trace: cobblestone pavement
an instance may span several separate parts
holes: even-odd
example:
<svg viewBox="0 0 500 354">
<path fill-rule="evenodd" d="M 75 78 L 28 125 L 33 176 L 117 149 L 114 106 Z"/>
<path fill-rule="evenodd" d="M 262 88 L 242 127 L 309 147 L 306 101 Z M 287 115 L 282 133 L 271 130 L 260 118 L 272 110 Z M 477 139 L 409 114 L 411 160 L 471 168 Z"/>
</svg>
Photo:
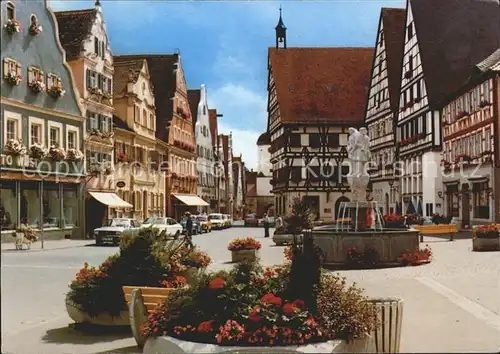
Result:
<svg viewBox="0 0 500 354">
<path fill-rule="evenodd" d="M 339 273 L 366 289 L 368 295 L 374 297 L 382 296 L 401 297 L 405 301 L 401 352 L 498 352 L 500 348 L 500 252 L 471 252 L 471 241 L 466 239 L 449 242 L 443 239 L 426 237 L 423 244 L 429 244 L 435 255 L 432 264 L 416 267 L 394 268 L 371 270 L 343 271 Z M 109 255 L 118 251 L 117 247 L 103 247 L 85 246 L 86 242 L 60 241 L 67 244 L 55 244 L 43 251 L 25 251 L 17 252 L 2 248 L 2 353 L 133 353 L 138 352 L 130 333 L 112 334 L 92 334 L 79 332 L 67 327 L 70 320 L 65 311 L 64 299 L 69 283 L 85 261 L 92 265 L 97 265 Z M 283 262 L 283 247 L 275 247 L 270 239 L 263 239 L 264 230 L 260 228 L 233 228 L 193 237 L 194 242 L 209 253 L 214 260 L 211 269 L 230 269 L 230 253 L 226 248 L 229 241 L 236 237 L 254 236 L 262 242 L 261 256 L 264 266 Z"/>
</svg>

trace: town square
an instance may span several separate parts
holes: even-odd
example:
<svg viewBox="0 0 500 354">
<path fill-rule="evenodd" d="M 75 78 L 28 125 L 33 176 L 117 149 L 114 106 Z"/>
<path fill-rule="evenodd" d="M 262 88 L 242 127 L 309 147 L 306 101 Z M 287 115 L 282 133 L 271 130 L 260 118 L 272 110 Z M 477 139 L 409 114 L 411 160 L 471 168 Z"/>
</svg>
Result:
<svg viewBox="0 0 500 354">
<path fill-rule="evenodd" d="M 200 1 L 10 0 L 1 2 L 2 56 L 0 118 L 1 353 L 285 353 L 500 352 L 500 148 L 500 0 L 379 0 L 363 3 L 356 1 Z"/>
</svg>

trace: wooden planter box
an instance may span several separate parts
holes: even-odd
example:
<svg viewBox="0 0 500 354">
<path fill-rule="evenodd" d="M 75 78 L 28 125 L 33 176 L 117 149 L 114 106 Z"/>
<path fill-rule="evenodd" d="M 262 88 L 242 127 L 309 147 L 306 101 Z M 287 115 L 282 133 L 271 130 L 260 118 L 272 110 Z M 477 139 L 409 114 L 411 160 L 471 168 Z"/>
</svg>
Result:
<svg viewBox="0 0 500 354">
<path fill-rule="evenodd" d="M 96 325 L 109 326 L 130 326 L 129 311 L 125 310 L 121 312 L 119 316 L 113 317 L 106 313 L 100 314 L 94 317 L 83 311 L 74 303 L 66 296 L 66 307 L 69 317 L 76 323 L 84 323 Z"/>
<path fill-rule="evenodd" d="M 251 249 L 249 250 L 245 250 L 231 251 L 232 257 L 232 262 L 254 261 L 256 261 L 259 257 L 259 250 L 255 249 Z"/>
<path fill-rule="evenodd" d="M 379 324 L 372 334 L 375 347 L 373 352 L 380 353 L 399 353 L 401 336 L 403 309 L 403 300 L 398 298 L 373 298 L 368 301 L 376 306 Z"/>
<path fill-rule="evenodd" d="M 500 250 L 500 238 L 474 238 L 472 239 L 473 247 L 473 251 L 496 251 Z"/>
</svg>

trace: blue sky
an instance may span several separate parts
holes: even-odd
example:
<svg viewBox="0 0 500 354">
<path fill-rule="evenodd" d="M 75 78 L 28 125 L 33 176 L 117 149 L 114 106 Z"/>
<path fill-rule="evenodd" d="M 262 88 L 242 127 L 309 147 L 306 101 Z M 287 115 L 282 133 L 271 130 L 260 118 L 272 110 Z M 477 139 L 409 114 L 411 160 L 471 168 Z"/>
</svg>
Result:
<svg viewBox="0 0 500 354">
<path fill-rule="evenodd" d="M 274 28 L 278 20 L 280 3 L 283 10 L 283 19 L 287 29 L 287 43 L 289 47 L 312 47 L 373 46 L 381 7 L 405 7 L 405 1 L 396 0 L 328 1 L 202 1 L 113 1 L 101 0 L 113 54 L 156 53 L 170 53 L 180 50 L 188 88 L 198 88 L 204 83 L 207 87 L 210 106 L 225 115 L 219 121 L 220 130 L 225 133 L 233 131 L 234 154 L 242 153 L 244 160 L 249 167 L 255 167 L 257 150 L 255 143 L 258 136 L 266 129 L 267 115 L 266 111 L 267 97 L 267 47 L 274 46 L 275 38 Z M 94 1 L 63 1 L 49 0 L 53 11 L 94 7 Z"/>
</svg>

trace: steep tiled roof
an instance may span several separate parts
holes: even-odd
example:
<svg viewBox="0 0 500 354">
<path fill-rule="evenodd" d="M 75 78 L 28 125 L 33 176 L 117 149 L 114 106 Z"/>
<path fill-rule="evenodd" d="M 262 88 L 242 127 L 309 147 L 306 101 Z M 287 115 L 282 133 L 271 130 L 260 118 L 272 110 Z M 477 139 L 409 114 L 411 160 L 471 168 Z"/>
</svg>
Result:
<svg viewBox="0 0 500 354">
<path fill-rule="evenodd" d="M 96 9 L 86 9 L 84 10 L 78 10 L 55 12 L 55 14 L 58 24 L 59 38 L 62 45 L 66 52 L 66 59 L 69 61 L 78 58 L 82 50 L 82 43 L 91 33 L 92 25 L 97 13 Z"/>
<path fill-rule="evenodd" d="M 138 79 L 144 64 L 144 59 L 130 60 L 124 60 L 119 56 L 114 58 L 114 65 L 113 88 L 113 94 L 120 94 L 126 90 L 126 87 L 129 82 L 135 83 Z"/>
<path fill-rule="evenodd" d="M 500 48 L 498 48 L 498 49 L 481 62 L 476 66 L 480 71 L 485 72 L 495 68 L 495 70 L 499 70 L 500 60 Z"/>
<path fill-rule="evenodd" d="M 217 145 L 218 137 L 218 130 L 217 117 L 217 113 L 216 109 L 209 109 L 209 121 L 210 129 L 212 140 L 212 145 L 215 146 Z"/>
<path fill-rule="evenodd" d="M 271 70 L 275 84 L 282 123 L 301 123 L 325 121 L 346 124 L 358 123 L 363 121 L 372 64 L 373 48 L 293 48 L 283 49 L 269 48 L 269 55 Z"/>
<path fill-rule="evenodd" d="M 426 84 L 431 107 L 437 107 L 450 94 L 467 82 L 476 65 L 500 46 L 500 5 L 498 0 L 410 0 Z"/>
<path fill-rule="evenodd" d="M 167 55 L 151 54 L 139 54 L 135 55 L 122 55 L 114 57 L 115 60 L 126 61 L 144 59 L 147 61 L 149 72 L 153 86 L 153 91 L 155 96 L 157 124 L 156 136 L 164 141 L 168 141 L 169 125 L 173 115 L 173 102 L 171 99 L 174 95 L 176 88 L 176 71 L 178 60 L 178 54 Z"/>
<path fill-rule="evenodd" d="M 128 127 L 127 123 L 121 119 L 121 118 L 116 115 L 113 115 L 113 123 L 114 127 L 121 129 L 122 129 L 133 132 L 134 130 Z"/>
<path fill-rule="evenodd" d="M 270 145 L 270 138 L 268 133 L 266 132 L 265 132 L 261 134 L 257 140 L 257 144 L 258 146 L 263 145 Z"/>
<path fill-rule="evenodd" d="M 224 165 L 226 178 L 228 178 L 228 159 L 230 151 L 229 150 L 229 143 L 228 145 L 229 140 L 229 136 L 227 135 L 223 135 L 221 134 L 220 136 L 223 153 Z"/>
<path fill-rule="evenodd" d="M 193 122 L 193 129 L 194 131 L 195 127 L 197 121 L 198 105 L 200 101 L 201 95 L 201 90 L 199 89 L 194 89 L 192 90 L 188 90 L 188 100 L 190 108 L 192 118 Z"/>
<path fill-rule="evenodd" d="M 383 8 L 381 12 L 386 50 L 386 55 L 388 75 L 388 80 L 390 103 L 392 111 L 397 111 L 399 107 L 399 92 L 401 87 L 402 61 L 404 53 L 405 30 L 406 10 L 404 9 L 392 8 Z"/>
</svg>

